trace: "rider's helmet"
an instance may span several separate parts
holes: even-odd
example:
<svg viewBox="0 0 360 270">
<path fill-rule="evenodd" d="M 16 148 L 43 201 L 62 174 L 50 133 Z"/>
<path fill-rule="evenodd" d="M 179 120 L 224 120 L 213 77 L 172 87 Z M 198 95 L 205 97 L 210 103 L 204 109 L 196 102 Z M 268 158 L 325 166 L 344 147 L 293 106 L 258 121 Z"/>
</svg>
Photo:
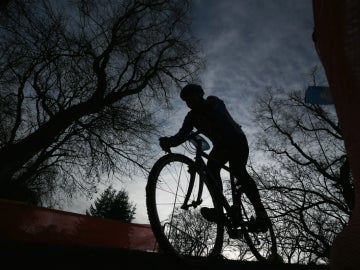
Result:
<svg viewBox="0 0 360 270">
<path fill-rule="evenodd" d="M 198 96 L 203 97 L 204 93 L 204 92 L 201 86 L 196 84 L 189 84 L 182 88 L 180 95 L 180 97 L 184 100 L 188 99 L 191 96 Z"/>
</svg>

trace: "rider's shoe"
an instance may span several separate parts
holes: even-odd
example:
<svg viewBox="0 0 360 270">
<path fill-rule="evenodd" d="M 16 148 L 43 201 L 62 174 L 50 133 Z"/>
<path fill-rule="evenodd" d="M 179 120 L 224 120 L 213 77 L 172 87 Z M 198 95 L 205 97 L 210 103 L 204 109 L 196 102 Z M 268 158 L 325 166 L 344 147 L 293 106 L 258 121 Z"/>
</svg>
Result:
<svg viewBox="0 0 360 270">
<path fill-rule="evenodd" d="M 222 219 L 222 217 L 218 215 L 217 210 L 216 212 L 215 208 L 202 207 L 200 210 L 201 215 L 208 221 L 211 222 L 220 222 Z"/>
<path fill-rule="evenodd" d="M 256 219 L 253 217 L 251 217 L 251 218 L 247 225 L 247 228 L 249 232 L 258 233 L 262 233 L 266 232 L 271 225 L 271 221 L 266 212 L 261 212 L 257 214 Z"/>
</svg>

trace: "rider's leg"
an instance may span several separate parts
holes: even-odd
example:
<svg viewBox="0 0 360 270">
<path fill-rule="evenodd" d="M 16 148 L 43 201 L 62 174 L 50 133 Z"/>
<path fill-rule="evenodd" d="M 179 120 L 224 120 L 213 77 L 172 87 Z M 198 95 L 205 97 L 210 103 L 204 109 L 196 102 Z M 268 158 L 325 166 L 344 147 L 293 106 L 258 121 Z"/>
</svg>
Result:
<svg viewBox="0 0 360 270">
<path fill-rule="evenodd" d="M 218 186 L 222 192 L 223 188 L 220 174 L 221 166 L 226 163 L 226 155 L 225 155 L 215 147 L 214 148 L 210 153 L 207 165 L 211 173 L 214 178 L 215 182 Z M 214 222 L 217 222 L 223 218 L 223 217 L 219 216 L 219 213 L 216 212 L 214 208 L 201 207 L 200 211 L 202 215 L 206 220 Z"/>
<path fill-rule="evenodd" d="M 234 162 L 231 162 L 231 166 L 232 168 L 236 168 L 235 171 L 235 175 L 239 182 L 238 182 L 253 205 L 255 209 L 256 215 L 266 212 L 265 208 L 261 200 L 261 199 L 256 183 L 248 173 L 246 169 L 242 164 L 237 162 L 234 165 Z"/>
<path fill-rule="evenodd" d="M 265 232 L 268 228 L 270 221 L 264 206 L 261 200 L 259 192 L 255 182 L 248 173 L 245 166 L 239 162 L 233 163 L 233 159 L 230 162 L 232 168 L 240 168 L 236 170 L 236 178 L 240 179 L 240 183 L 239 183 L 254 207 L 256 217 L 255 219 L 251 219 L 249 224 L 248 231 L 259 232 Z"/>
<path fill-rule="evenodd" d="M 246 137 L 240 136 L 238 141 L 234 145 L 233 150 L 230 155 L 229 160 L 230 165 L 238 182 L 242 187 L 247 196 L 253 205 L 255 209 L 256 215 L 263 215 L 266 211 L 262 203 L 258 189 L 256 184 L 252 177 L 251 177 L 247 171 L 246 166 L 248 159 L 249 153 L 249 149 Z"/>
<path fill-rule="evenodd" d="M 220 149 L 216 147 L 214 147 L 212 151 L 209 154 L 209 158 L 207 164 L 207 166 L 213 176 L 214 176 L 216 183 L 219 187 L 222 192 L 223 188 L 223 187 L 220 174 L 221 168 L 228 160 L 228 158 L 225 152 Z"/>
</svg>

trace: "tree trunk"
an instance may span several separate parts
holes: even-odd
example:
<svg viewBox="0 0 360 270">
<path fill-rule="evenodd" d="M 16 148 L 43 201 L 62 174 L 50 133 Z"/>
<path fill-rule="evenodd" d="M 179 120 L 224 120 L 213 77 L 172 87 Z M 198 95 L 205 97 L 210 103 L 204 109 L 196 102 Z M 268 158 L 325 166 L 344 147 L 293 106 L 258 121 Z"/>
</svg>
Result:
<svg viewBox="0 0 360 270">
<path fill-rule="evenodd" d="M 101 107 L 100 102 L 95 102 L 89 101 L 74 106 L 64 111 L 58 113 L 47 122 L 30 135 L 14 144 L 7 145 L 7 146 L 0 150 L 0 184 L 3 185 L 9 184 L 14 173 L 18 170 L 41 150 L 49 146 L 57 135 L 70 126 L 75 120 L 80 119 L 83 115 L 88 115 L 96 111 Z"/>
</svg>

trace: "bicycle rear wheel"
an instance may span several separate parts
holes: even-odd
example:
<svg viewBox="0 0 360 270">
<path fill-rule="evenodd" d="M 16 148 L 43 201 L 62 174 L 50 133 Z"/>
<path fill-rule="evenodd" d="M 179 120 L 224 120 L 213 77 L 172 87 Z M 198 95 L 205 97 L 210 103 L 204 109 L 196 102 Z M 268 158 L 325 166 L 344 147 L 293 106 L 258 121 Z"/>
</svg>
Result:
<svg viewBox="0 0 360 270">
<path fill-rule="evenodd" d="M 168 154 L 157 161 L 150 172 L 146 189 L 146 201 L 149 220 L 154 234 L 162 251 L 174 256 L 188 263 L 199 263 L 219 256 L 222 248 L 224 228 L 223 225 L 208 221 L 203 218 L 200 213 L 200 207 L 207 207 L 221 209 L 217 203 L 213 199 L 212 193 L 204 183 L 201 195 L 202 201 L 198 207 L 194 205 L 184 209 L 182 208 L 187 192 L 190 196 L 189 203 L 197 201 L 199 192 L 201 189 L 199 169 L 193 160 L 183 155 L 177 154 Z M 194 180 L 193 185 L 189 185 L 192 178 Z M 188 192 L 190 186 L 191 193 Z"/>
<path fill-rule="evenodd" d="M 276 260 L 277 250 L 276 238 L 274 232 L 272 222 L 266 231 L 267 232 L 249 232 L 246 224 L 250 222 L 251 217 L 256 217 L 255 211 L 253 206 L 245 194 L 246 193 L 241 193 L 241 224 L 242 224 L 241 228 L 243 236 L 243 240 L 245 240 L 247 245 L 250 250 L 252 254 L 248 253 L 243 256 L 250 258 L 253 256 L 255 256 L 257 260 L 271 262 Z"/>
</svg>

